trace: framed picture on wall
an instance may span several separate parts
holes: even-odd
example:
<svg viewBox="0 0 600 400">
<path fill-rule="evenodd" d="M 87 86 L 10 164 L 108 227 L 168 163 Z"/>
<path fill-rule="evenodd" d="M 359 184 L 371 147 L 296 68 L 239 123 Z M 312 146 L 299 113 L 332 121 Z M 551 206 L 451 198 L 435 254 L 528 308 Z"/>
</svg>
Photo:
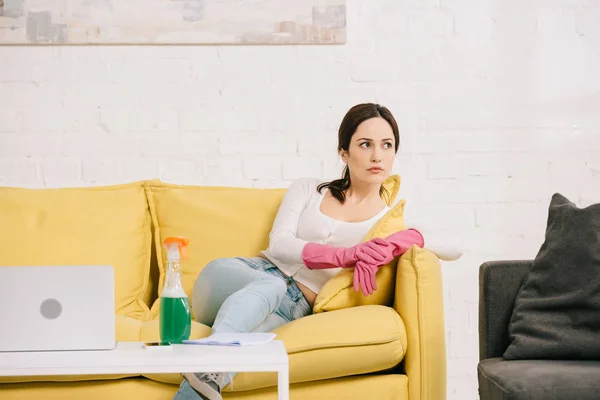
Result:
<svg viewBox="0 0 600 400">
<path fill-rule="evenodd" d="M 119 44 L 342 44 L 346 42 L 346 0 L 0 0 L 0 45 L 22 45 Z"/>
</svg>

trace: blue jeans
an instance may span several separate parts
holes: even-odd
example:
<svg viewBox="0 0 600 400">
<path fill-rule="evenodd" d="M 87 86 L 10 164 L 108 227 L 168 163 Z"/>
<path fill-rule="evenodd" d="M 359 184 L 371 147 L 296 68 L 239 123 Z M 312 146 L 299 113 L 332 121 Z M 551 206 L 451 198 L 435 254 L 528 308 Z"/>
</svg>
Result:
<svg viewBox="0 0 600 400">
<path fill-rule="evenodd" d="M 212 327 L 212 333 L 247 332 L 269 332 L 298 318 L 311 314 L 312 309 L 293 279 L 285 276 L 276 266 L 269 261 L 260 257 L 219 258 L 208 263 L 199 275 L 194 285 L 192 297 L 192 305 L 196 321 Z M 174 398 L 178 400 L 191 399 L 199 399 L 197 395 L 184 380 Z M 230 383 L 235 374 L 230 374 L 231 378 Z"/>
</svg>

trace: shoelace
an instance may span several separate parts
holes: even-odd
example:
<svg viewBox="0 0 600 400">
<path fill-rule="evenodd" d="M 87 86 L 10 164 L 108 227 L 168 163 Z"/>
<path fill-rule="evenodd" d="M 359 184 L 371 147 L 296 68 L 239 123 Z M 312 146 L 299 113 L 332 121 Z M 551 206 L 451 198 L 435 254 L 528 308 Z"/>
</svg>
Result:
<svg viewBox="0 0 600 400">
<path fill-rule="evenodd" d="M 225 380 L 224 373 L 206 373 L 204 375 L 206 376 L 210 379 L 217 383 L 217 385 L 221 388 L 225 386 Z M 231 387 L 231 390 L 233 390 L 233 373 L 230 372 L 225 374 L 228 376 Z"/>
</svg>

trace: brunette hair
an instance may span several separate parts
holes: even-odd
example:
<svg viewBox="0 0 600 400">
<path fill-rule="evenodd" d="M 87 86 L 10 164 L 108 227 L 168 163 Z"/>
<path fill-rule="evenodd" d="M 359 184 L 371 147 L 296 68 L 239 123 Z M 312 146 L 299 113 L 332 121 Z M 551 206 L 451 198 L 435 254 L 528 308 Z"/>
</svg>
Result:
<svg viewBox="0 0 600 400">
<path fill-rule="evenodd" d="M 345 115 L 340 125 L 338 133 L 338 152 L 342 150 L 348 151 L 350 145 L 351 139 L 359 125 L 364 121 L 373 118 L 380 117 L 386 120 L 392 128 L 395 141 L 395 152 L 397 152 L 399 145 L 399 129 L 396 121 L 389 109 L 384 106 L 373 103 L 364 103 L 353 106 Z M 351 187 L 350 172 L 347 164 L 344 168 L 341 178 L 330 182 L 321 183 L 317 188 L 320 194 L 323 188 L 329 188 L 332 195 L 342 204 L 345 202 L 345 192 Z M 382 185 L 380 189 L 380 195 L 383 196 L 386 192 Z"/>
</svg>

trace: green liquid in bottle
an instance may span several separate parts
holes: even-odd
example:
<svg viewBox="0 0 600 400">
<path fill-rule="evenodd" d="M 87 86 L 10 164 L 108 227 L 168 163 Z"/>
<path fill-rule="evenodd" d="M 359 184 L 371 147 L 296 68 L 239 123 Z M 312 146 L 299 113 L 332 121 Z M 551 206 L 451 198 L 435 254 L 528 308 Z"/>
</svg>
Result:
<svg viewBox="0 0 600 400">
<path fill-rule="evenodd" d="M 161 344 L 181 344 L 183 340 L 189 340 L 191 329 L 191 315 L 189 301 L 188 297 L 161 297 L 160 328 Z"/>
</svg>

